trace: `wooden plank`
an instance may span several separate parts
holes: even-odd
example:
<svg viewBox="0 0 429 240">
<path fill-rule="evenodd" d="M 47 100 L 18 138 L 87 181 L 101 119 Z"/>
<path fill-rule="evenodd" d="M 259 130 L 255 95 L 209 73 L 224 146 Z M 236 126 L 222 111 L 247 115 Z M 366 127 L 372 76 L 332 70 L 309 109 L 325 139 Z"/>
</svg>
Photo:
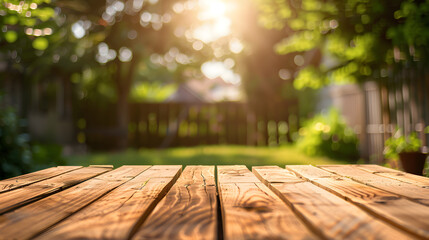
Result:
<svg viewBox="0 0 429 240">
<path fill-rule="evenodd" d="M 54 167 L 34 172 L 19 176 L 3 180 L 0 181 L 0 193 L 4 192 L 21 187 L 37 182 L 53 177 L 60 175 L 67 172 L 75 170 L 79 168 L 81 168 L 81 166 L 57 166 L 59 167 Z"/>
<path fill-rule="evenodd" d="M 58 176 L 49 179 L 34 183 L 30 185 L 0 194 L 0 214 L 4 213 L 35 201 L 82 182 L 105 172 L 106 172 L 106 168 L 89 167 L 81 168 L 74 171 L 68 172 Z"/>
<path fill-rule="evenodd" d="M 247 167 L 243 165 L 225 165 L 223 166 L 218 166 L 218 183 L 241 183 L 239 182 L 249 183 L 251 182 L 258 183 L 260 182 L 255 175 L 251 173 Z"/>
<path fill-rule="evenodd" d="M 13 211 L 0 216 L 0 239 L 27 239 L 33 237 L 65 218 L 69 216 L 98 199 L 105 194 L 123 183 L 131 179 L 149 167 L 150 166 L 123 166 L 115 170 L 103 174 L 70 188 Z M 108 168 L 102 168 L 108 171 Z"/>
<path fill-rule="evenodd" d="M 252 170 L 255 176 L 262 182 L 267 186 L 271 184 L 280 183 L 298 183 L 307 181 L 303 179 L 298 177 L 291 172 L 288 171 L 277 166 L 256 166 L 258 167 L 253 167 Z"/>
<path fill-rule="evenodd" d="M 404 182 L 412 184 L 425 188 L 429 188 L 429 178 L 400 171 L 377 165 L 356 165 L 357 167 L 361 169 L 377 175 L 394 179 Z"/>
<path fill-rule="evenodd" d="M 214 180 L 214 166 L 187 166 L 180 177 L 167 194 L 159 203 L 143 225 L 134 236 L 133 239 L 217 239 L 217 209 L 216 188 Z"/>
<path fill-rule="evenodd" d="M 276 166 L 254 167 L 252 169 L 256 176 L 263 182 L 286 203 L 316 232 L 325 239 L 366 239 L 370 238 L 375 239 L 413 239 L 411 236 L 398 230 L 368 214 L 364 211 L 347 201 L 315 185 L 296 176 L 287 170 Z"/>
<path fill-rule="evenodd" d="M 349 165 L 330 165 L 326 166 L 319 166 L 321 168 L 336 174 L 350 178 L 358 182 L 374 187 L 390 192 L 403 196 L 409 199 L 425 205 L 429 205 L 429 189 L 420 187 L 409 183 L 401 182 L 401 181 L 373 174 L 366 171 L 360 169 L 355 166 Z"/>
<path fill-rule="evenodd" d="M 316 238 L 307 228 L 302 222 L 282 200 L 278 197 L 262 183 L 254 180 L 255 176 L 249 177 L 252 173 L 244 166 L 218 166 L 218 183 L 223 221 L 224 239 L 311 239 Z"/>
<path fill-rule="evenodd" d="M 89 167 L 93 167 L 106 168 L 112 168 L 115 166 L 111 165 L 89 165 Z"/>
<path fill-rule="evenodd" d="M 370 213 L 418 237 L 427 239 L 429 236 L 429 211 L 429 207 L 420 204 L 394 194 L 359 183 L 348 178 L 337 175 L 313 166 L 291 165 L 286 168 L 307 179 L 313 183 L 351 202 Z"/>
<path fill-rule="evenodd" d="M 372 173 L 385 172 L 399 173 L 403 171 L 396 170 L 391 168 L 389 168 L 374 164 L 357 164 L 353 166 L 357 166 L 357 167 Z"/>
<path fill-rule="evenodd" d="M 37 239 L 129 239 L 134 232 L 146 218 L 156 205 L 170 188 L 181 172 L 181 165 L 169 166 L 154 166 L 141 173 L 133 179 L 115 189 L 111 192 L 85 208 L 60 223 L 38 237 Z"/>
</svg>

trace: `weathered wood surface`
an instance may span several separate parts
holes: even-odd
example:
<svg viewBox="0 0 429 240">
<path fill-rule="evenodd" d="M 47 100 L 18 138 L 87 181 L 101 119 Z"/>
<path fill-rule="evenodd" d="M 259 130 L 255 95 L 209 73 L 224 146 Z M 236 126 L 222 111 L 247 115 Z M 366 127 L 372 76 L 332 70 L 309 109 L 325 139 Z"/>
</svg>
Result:
<svg viewBox="0 0 429 240">
<path fill-rule="evenodd" d="M 218 183 L 260 183 L 260 182 L 256 176 L 251 172 L 243 165 L 232 165 L 230 166 L 218 166 L 217 168 Z"/>
<path fill-rule="evenodd" d="M 0 216 L 0 239 L 27 239 L 33 237 L 54 224 L 76 212 L 99 198 L 111 190 L 134 177 L 146 169 L 148 166 L 124 166 L 110 172 L 108 168 L 101 168 L 107 172 L 103 174 L 60 192 L 18 209 Z"/>
<path fill-rule="evenodd" d="M 254 167 L 254 174 L 244 166 L 219 166 L 217 173 L 218 187 L 215 181 L 214 166 L 188 166 L 181 175 L 181 166 L 123 166 L 111 172 L 111 165 L 97 165 L 89 167 L 63 167 L 53 168 L 1 181 L 0 202 L 0 239 L 204 239 L 403 239 L 429 239 L 429 206 L 426 206 L 428 179 L 375 165 L 287 166 L 287 169 L 271 166 Z M 220 202 L 217 197 L 218 189 Z"/>
<path fill-rule="evenodd" d="M 381 176 L 376 175 L 360 169 L 355 166 L 351 165 L 331 165 L 327 166 L 318 166 L 321 168 L 336 174 L 350 178 L 358 182 L 377 188 L 393 193 L 403 196 L 407 198 L 425 205 L 429 205 L 429 189 L 420 187 L 412 184 L 393 179 L 388 178 Z"/>
<path fill-rule="evenodd" d="M 4 192 L 24 186 L 40 181 L 53 177 L 60 175 L 67 172 L 75 170 L 82 167 L 78 166 L 60 166 L 58 167 L 54 167 L 30 173 L 12 178 L 7 179 L 3 180 L 0 181 L 0 193 Z"/>
<path fill-rule="evenodd" d="M 353 165 L 359 168 L 367 171 L 373 173 L 391 172 L 392 173 L 404 173 L 404 172 L 390 168 L 384 167 L 379 165 L 371 164 L 356 164 L 358 165 Z M 413 175 L 416 176 L 418 175 Z M 422 178 L 424 178 L 423 176 Z"/>
<path fill-rule="evenodd" d="M 52 178 L 34 183 L 30 185 L 7 192 L 1 193 L 0 214 L 14 209 L 20 206 L 25 205 L 32 202 L 79 183 L 103 173 L 107 171 L 103 168 L 85 167 L 87 168 L 82 168 L 72 171 L 63 174 Z"/>
<path fill-rule="evenodd" d="M 214 174 L 214 166 L 187 166 L 180 177 L 167 194 L 159 203 L 141 227 L 132 239 L 217 239 L 217 207 L 216 190 Z"/>
<path fill-rule="evenodd" d="M 316 238 L 288 206 L 262 183 L 244 166 L 218 166 L 218 185 L 223 221 L 224 239 L 311 239 Z"/>
<path fill-rule="evenodd" d="M 398 230 L 369 214 L 347 201 L 307 181 L 296 176 L 288 170 L 275 166 L 265 166 L 263 167 L 253 167 L 253 173 L 286 203 L 294 209 L 295 213 L 298 215 L 320 236 L 327 239 L 394 239 L 414 239 L 410 235 Z"/>
<path fill-rule="evenodd" d="M 407 199 L 395 194 L 391 193 L 362 184 L 345 177 L 341 176 L 335 174 L 313 166 L 294 165 L 286 166 L 286 168 L 309 180 L 313 183 L 344 198 L 377 217 L 381 218 L 386 221 L 418 237 L 428 239 L 429 237 L 429 211 L 429 207 Z"/>
<path fill-rule="evenodd" d="M 179 176 L 181 171 L 181 166 L 153 166 L 147 169 L 131 180 L 125 183 L 87 207 L 68 218 L 38 237 L 37 239 L 129 239 L 135 231 L 145 219 Z"/>
<path fill-rule="evenodd" d="M 398 180 L 404 182 L 413 184 L 421 187 L 428 188 L 429 188 L 429 178 L 427 177 L 420 176 L 388 168 L 377 165 L 356 165 L 358 168 L 369 172 L 377 175 L 381 176 Z"/>
</svg>

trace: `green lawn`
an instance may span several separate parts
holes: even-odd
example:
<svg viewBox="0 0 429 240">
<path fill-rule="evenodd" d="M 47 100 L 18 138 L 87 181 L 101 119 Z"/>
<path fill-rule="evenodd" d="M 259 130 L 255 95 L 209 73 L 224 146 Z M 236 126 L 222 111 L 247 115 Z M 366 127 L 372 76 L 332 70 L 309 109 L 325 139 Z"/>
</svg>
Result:
<svg viewBox="0 0 429 240">
<path fill-rule="evenodd" d="M 85 166 L 92 165 L 113 165 L 117 167 L 124 165 L 223 165 L 233 165 L 238 164 L 245 165 L 249 168 L 260 165 L 277 165 L 283 167 L 287 164 L 345 164 L 348 162 L 335 160 L 323 157 L 309 157 L 299 152 L 293 146 L 285 146 L 276 148 L 260 147 L 232 146 L 202 146 L 190 148 L 178 148 L 162 150 L 145 149 L 137 150 L 128 150 L 123 152 L 113 153 L 94 153 L 86 155 L 72 156 L 66 158 L 68 164 Z"/>
</svg>

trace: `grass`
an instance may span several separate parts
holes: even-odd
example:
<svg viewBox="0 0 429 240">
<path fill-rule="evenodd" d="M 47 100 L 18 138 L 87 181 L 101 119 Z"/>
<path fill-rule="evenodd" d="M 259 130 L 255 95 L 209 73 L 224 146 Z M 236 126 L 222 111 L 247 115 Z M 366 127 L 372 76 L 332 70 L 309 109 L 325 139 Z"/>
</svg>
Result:
<svg viewBox="0 0 429 240">
<path fill-rule="evenodd" d="M 147 149 L 131 150 L 115 153 L 94 153 L 86 155 L 72 156 L 66 158 L 68 165 L 79 165 L 83 166 L 92 165 L 113 165 L 115 168 L 123 165 L 237 165 L 245 165 L 249 168 L 260 165 L 277 165 L 281 167 L 285 165 L 303 164 L 311 164 L 315 165 L 322 164 L 346 164 L 346 161 L 335 160 L 323 157 L 308 157 L 291 146 L 284 146 L 276 148 L 262 147 L 230 146 L 200 146 L 191 148 L 177 148 L 162 150 Z"/>
</svg>

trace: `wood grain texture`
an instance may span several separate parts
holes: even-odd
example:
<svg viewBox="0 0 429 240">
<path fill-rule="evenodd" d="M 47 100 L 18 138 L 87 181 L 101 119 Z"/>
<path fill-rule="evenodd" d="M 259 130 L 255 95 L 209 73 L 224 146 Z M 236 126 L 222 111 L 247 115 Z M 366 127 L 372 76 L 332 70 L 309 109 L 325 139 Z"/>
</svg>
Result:
<svg viewBox="0 0 429 240">
<path fill-rule="evenodd" d="M 262 183 L 244 166 L 218 166 L 218 185 L 223 221 L 224 239 L 231 239 L 318 239 L 310 231 L 285 203 Z"/>
<path fill-rule="evenodd" d="M 258 183 L 260 182 L 254 174 L 249 171 L 246 166 L 242 165 L 226 165 L 224 166 L 218 166 L 218 183 L 238 183 L 243 182 L 247 183 L 252 182 Z"/>
<path fill-rule="evenodd" d="M 252 171 L 257 178 L 266 185 L 277 183 L 293 183 L 306 182 L 307 180 L 300 178 L 293 173 L 277 166 L 257 166 L 252 168 Z"/>
<path fill-rule="evenodd" d="M 217 239 L 217 208 L 216 189 L 214 177 L 214 166 L 187 166 L 177 181 L 166 195 L 158 204 L 141 227 L 132 239 Z"/>
<path fill-rule="evenodd" d="M 89 165 L 89 167 L 93 167 L 106 168 L 112 168 L 115 166 L 111 165 Z"/>
<path fill-rule="evenodd" d="M 37 182 L 53 177 L 60 175 L 67 172 L 75 170 L 81 168 L 80 166 L 59 166 L 57 167 L 53 167 L 19 176 L 3 180 L 0 181 L 0 193 L 8 191 L 31 184 Z"/>
<path fill-rule="evenodd" d="M 0 194 L 0 215 L 11 210 L 38 200 L 44 197 L 48 196 L 64 189 L 72 186 L 103 173 L 107 170 L 103 168 L 85 167 L 87 168 L 82 168 L 62 174 L 58 176 L 45 180 L 34 183 L 30 185 Z"/>
<path fill-rule="evenodd" d="M 429 189 L 420 187 L 415 185 L 386 177 L 373 174 L 358 168 L 352 165 L 329 165 L 327 166 L 318 166 L 321 168 L 329 171 L 336 174 L 350 178 L 358 182 L 374 187 L 390 192 L 403 196 L 409 199 L 420 203 L 425 205 L 429 205 Z"/>
<path fill-rule="evenodd" d="M 92 204 L 68 218 L 41 235 L 37 239 L 129 239 L 133 232 L 145 219 L 179 176 L 181 172 L 181 165 L 174 166 L 153 166 L 129 181 L 115 189 Z"/>
<path fill-rule="evenodd" d="M 383 172 L 401 173 L 405 173 L 403 172 L 395 169 L 389 168 L 374 164 L 357 164 L 353 166 L 355 166 L 357 167 L 365 170 L 372 173 Z"/>
<path fill-rule="evenodd" d="M 13 211 L 0 216 L 0 239 L 28 239 L 36 235 L 93 202 L 111 190 L 131 179 L 149 167 L 147 166 L 124 166 L 109 172 L 110 168 L 103 168 L 107 173 L 98 176 L 90 179 L 82 183 L 55 194 L 51 195 L 36 202 L 25 206 Z"/>
<path fill-rule="evenodd" d="M 427 239 L 429 238 L 429 212 L 429 207 L 407 199 L 392 193 L 359 183 L 348 178 L 337 175 L 313 166 L 292 165 L 285 167 L 304 178 L 308 179 L 313 183 L 351 202 L 375 216 L 396 226 L 412 234 L 417 237 Z"/>
<path fill-rule="evenodd" d="M 276 166 L 268 167 L 253 167 L 253 171 L 258 178 L 263 182 L 298 214 L 316 232 L 325 239 L 388 239 L 414 239 L 410 235 L 398 230 L 368 214 L 351 203 L 311 183 L 297 177 L 289 171 Z"/>
<path fill-rule="evenodd" d="M 368 172 L 385 177 L 386 177 L 398 180 L 404 182 L 412 184 L 425 188 L 429 188 L 429 178 L 408 173 L 388 168 L 377 165 L 355 165 L 359 168 Z"/>
</svg>

